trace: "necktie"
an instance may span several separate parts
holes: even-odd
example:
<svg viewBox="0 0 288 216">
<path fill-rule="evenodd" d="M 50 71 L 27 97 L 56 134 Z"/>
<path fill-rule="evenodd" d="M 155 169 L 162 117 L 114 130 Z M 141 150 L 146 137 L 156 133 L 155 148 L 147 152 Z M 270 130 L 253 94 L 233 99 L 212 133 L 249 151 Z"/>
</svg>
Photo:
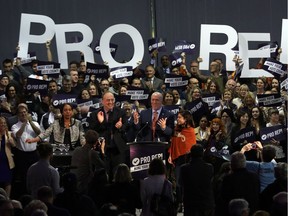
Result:
<svg viewBox="0 0 288 216">
<path fill-rule="evenodd" d="M 155 141 L 155 134 L 156 128 L 158 117 L 158 112 L 156 111 L 153 112 L 152 127 L 152 133 L 153 141 Z"/>
</svg>

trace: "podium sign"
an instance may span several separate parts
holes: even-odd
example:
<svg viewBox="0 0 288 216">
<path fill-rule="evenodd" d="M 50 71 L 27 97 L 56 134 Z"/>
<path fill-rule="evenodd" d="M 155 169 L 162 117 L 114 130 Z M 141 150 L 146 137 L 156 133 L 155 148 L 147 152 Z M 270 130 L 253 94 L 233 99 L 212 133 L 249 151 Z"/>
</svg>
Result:
<svg viewBox="0 0 288 216">
<path fill-rule="evenodd" d="M 130 147 L 130 171 L 132 175 L 133 179 L 143 179 L 148 176 L 148 171 L 149 165 L 152 160 L 156 158 L 161 158 L 165 164 L 166 155 L 165 154 L 166 150 L 167 142 L 151 142 L 147 141 L 149 142 L 141 142 L 127 143 Z"/>
</svg>

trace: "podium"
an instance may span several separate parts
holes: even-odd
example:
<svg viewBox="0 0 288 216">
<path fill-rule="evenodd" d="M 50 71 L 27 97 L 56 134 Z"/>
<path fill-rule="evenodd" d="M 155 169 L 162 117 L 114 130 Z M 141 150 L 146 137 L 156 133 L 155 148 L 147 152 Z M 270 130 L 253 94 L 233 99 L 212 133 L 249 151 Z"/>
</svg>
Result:
<svg viewBox="0 0 288 216">
<path fill-rule="evenodd" d="M 148 176 L 148 171 L 149 165 L 152 160 L 156 158 L 161 158 L 165 164 L 166 154 L 166 150 L 168 146 L 168 142 L 162 142 L 144 141 L 141 141 L 137 142 L 131 142 L 126 144 L 129 145 L 130 155 L 130 171 L 133 178 L 134 179 L 143 179 Z"/>
</svg>

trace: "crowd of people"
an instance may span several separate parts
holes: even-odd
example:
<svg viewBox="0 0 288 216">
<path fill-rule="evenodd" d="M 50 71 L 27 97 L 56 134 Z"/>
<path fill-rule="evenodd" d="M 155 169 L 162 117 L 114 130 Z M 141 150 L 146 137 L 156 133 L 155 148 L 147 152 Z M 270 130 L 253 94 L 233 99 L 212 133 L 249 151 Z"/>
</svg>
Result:
<svg viewBox="0 0 288 216">
<path fill-rule="evenodd" d="M 5 59 L 2 64 L 2 73 L 0 77 L 0 133 L 1 137 L 0 158 L 0 185 L 3 189 L 0 196 L 0 215 L 11 215 L 14 208 L 15 215 L 48 215 L 103 215 L 117 215 L 123 213 L 136 214 L 136 209 L 142 209 L 141 215 L 153 215 L 150 209 L 152 194 L 161 192 L 164 182 L 166 187 L 166 195 L 176 202 L 175 209 L 188 216 L 263 215 L 265 211 L 271 215 L 285 215 L 287 204 L 287 89 L 281 87 L 281 82 L 287 78 L 287 74 L 272 78 L 261 77 L 253 79 L 241 78 L 234 72 L 226 71 L 220 58 L 211 61 L 208 75 L 199 70 L 200 59 L 191 61 L 190 69 L 186 69 L 185 60 L 178 66 L 171 66 L 167 55 L 162 55 L 160 66 L 148 65 L 142 70 L 141 65 L 134 69 L 132 76 L 119 79 L 108 74 L 107 78 L 100 78 L 88 73 L 84 59 L 70 62 L 68 71 L 62 71 L 57 78 L 39 74 L 38 61 L 34 60 L 28 65 L 21 65 L 20 59 L 15 60 Z M 148 177 L 143 180 L 133 179 L 129 169 L 130 164 L 128 143 L 137 141 L 168 142 L 167 158 L 152 160 L 149 166 Z M 71 172 L 59 174 L 56 168 L 49 164 L 53 155 L 53 148 L 51 144 L 64 144 L 72 153 Z M 34 91 L 26 88 L 28 79 L 47 80 L 48 88 L 46 92 Z M 269 106 L 260 106 L 260 95 L 281 95 L 280 104 Z M 189 80 L 187 86 L 170 87 L 165 80 L 171 75 Z M 75 95 L 74 103 L 55 104 L 55 96 Z M 283 135 L 273 137 L 267 141 L 263 138 L 264 130 L 271 127 Z M 139 89 L 147 93 L 148 97 L 135 100 L 126 92 Z M 261 69 L 261 63 L 256 66 Z M 237 61 L 235 71 L 239 65 Z"/>
</svg>

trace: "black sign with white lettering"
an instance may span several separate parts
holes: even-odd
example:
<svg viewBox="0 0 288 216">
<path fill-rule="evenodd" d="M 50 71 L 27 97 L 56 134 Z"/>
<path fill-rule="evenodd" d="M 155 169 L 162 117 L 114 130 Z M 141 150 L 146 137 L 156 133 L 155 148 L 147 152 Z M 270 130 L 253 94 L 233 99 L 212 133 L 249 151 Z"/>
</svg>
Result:
<svg viewBox="0 0 288 216">
<path fill-rule="evenodd" d="M 76 99 L 77 95 L 63 94 L 57 94 L 53 95 L 52 99 L 52 103 L 54 107 L 56 107 L 63 104 L 67 103 L 71 104 L 75 104 L 77 103 Z"/>
<path fill-rule="evenodd" d="M 109 76 L 109 70 L 108 66 L 99 64 L 95 64 L 93 63 L 87 62 L 86 67 L 87 68 L 86 73 L 90 75 L 96 75 L 98 79 L 99 78 L 106 78 L 106 80 Z"/>
<path fill-rule="evenodd" d="M 166 86 L 166 88 L 172 89 L 177 88 L 175 89 L 180 89 L 184 90 L 188 84 L 189 77 L 185 76 L 170 74 L 166 74 L 166 79 L 165 77 L 164 82 Z"/>
<path fill-rule="evenodd" d="M 165 48 L 166 42 L 166 40 L 165 39 L 160 37 L 161 38 L 152 38 L 148 40 L 148 47 L 149 53 L 150 55 L 153 51 L 157 50 L 159 52 L 166 52 L 166 46 Z"/>
<path fill-rule="evenodd" d="M 184 107 L 185 110 L 189 110 L 193 116 L 194 119 L 194 116 L 202 116 L 206 113 L 207 109 L 206 110 L 205 103 L 207 107 L 208 107 L 206 103 L 201 99 L 197 99 L 191 102 L 186 103 Z"/>
<path fill-rule="evenodd" d="M 280 94 L 257 94 L 258 101 L 258 105 L 260 106 L 269 107 L 274 107 L 281 106 L 283 101 L 283 99 Z"/>
<path fill-rule="evenodd" d="M 188 42 L 185 40 L 179 40 L 181 41 L 176 41 L 175 44 L 173 53 L 176 52 L 181 52 L 179 53 L 185 52 L 187 54 L 193 54 L 193 50 L 195 49 L 195 44 L 190 42 Z"/>
<path fill-rule="evenodd" d="M 207 103 L 209 107 L 213 107 L 216 102 L 217 104 L 220 100 L 220 94 L 214 93 L 212 94 L 203 94 L 202 96 L 202 100 Z"/>
<path fill-rule="evenodd" d="M 49 77 L 51 77 L 58 78 L 60 73 L 60 63 L 55 62 L 43 61 L 38 61 L 37 68 L 37 75 L 41 76 L 46 75 Z"/>
<path fill-rule="evenodd" d="M 235 139 L 231 141 L 234 143 L 231 143 L 231 144 L 236 146 L 245 144 L 245 143 L 254 142 L 255 140 L 255 132 L 254 128 L 250 127 L 242 129 L 236 134 L 236 135 Z"/>
<path fill-rule="evenodd" d="M 263 65 L 263 69 L 269 72 L 274 75 L 274 76 L 279 78 L 281 76 L 285 73 L 287 73 L 287 66 L 276 60 L 272 58 L 268 58 L 268 60 L 267 58 Z"/>
<path fill-rule="evenodd" d="M 110 76 L 111 76 L 115 79 L 121 79 L 127 77 L 131 77 L 133 74 L 133 70 L 132 66 L 122 66 L 124 67 L 119 67 L 111 68 L 110 71 Z"/>
<path fill-rule="evenodd" d="M 163 107 L 165 108 L 165 109 L 171 112 L 172 112 L 176 117 L 177 115 L 180 110 L 180 105 L 167 105 Z"/>
<path fill-rule="evenodd" d="M 180 67 L 182 63 L 182 57 L 180 52 L 178 52 L 180 53 L 176 52 L 170 55 L 169 56 L 170 63 L 172 67 Z"/>
<path fill-rule="evenodd" d="M 283 125 L 276 125 L 278 126 L 266 127 L 260 129 L 260 134 L 261 142 L 265 144 L 270 143 L 272 139 L 274 139 L 278 141 L 281 141 L 285 139 L 284 130 Z"/>
<path fill-rule="evenodd" d="M 47 94 L 48 90 L 48 83 L 50 82 L 43 80 L 36 79 L 30 78 L 27 79 L 27 84 L 26 89 L 28 93 L 40 92 L 41 95 L 43 95 Z"/>
<path fill-rule="evenodd" d="M 109 43 L 110 52 L 113 57 L 114 59 L 118 48 L 118 45 L 117 44 Z M 95 53 L 100 55 L 101 54 L 100 51 L 100 47 L 99 40 L 97 40 L 95 45 L 94 50 Z"/>
<path fill-rule="evenodd" d="M 275 42 L 265 43 L 259 44 L 258 48 L 259 46 L 258 50 L 265 50 L 269 49 L 270 51 L 270 57 L 276 59 L 276 58 L 278 55 L 279 54 L 278 50 L 279 48 L 278 43 L 276 40 Z"/>
</svg>

